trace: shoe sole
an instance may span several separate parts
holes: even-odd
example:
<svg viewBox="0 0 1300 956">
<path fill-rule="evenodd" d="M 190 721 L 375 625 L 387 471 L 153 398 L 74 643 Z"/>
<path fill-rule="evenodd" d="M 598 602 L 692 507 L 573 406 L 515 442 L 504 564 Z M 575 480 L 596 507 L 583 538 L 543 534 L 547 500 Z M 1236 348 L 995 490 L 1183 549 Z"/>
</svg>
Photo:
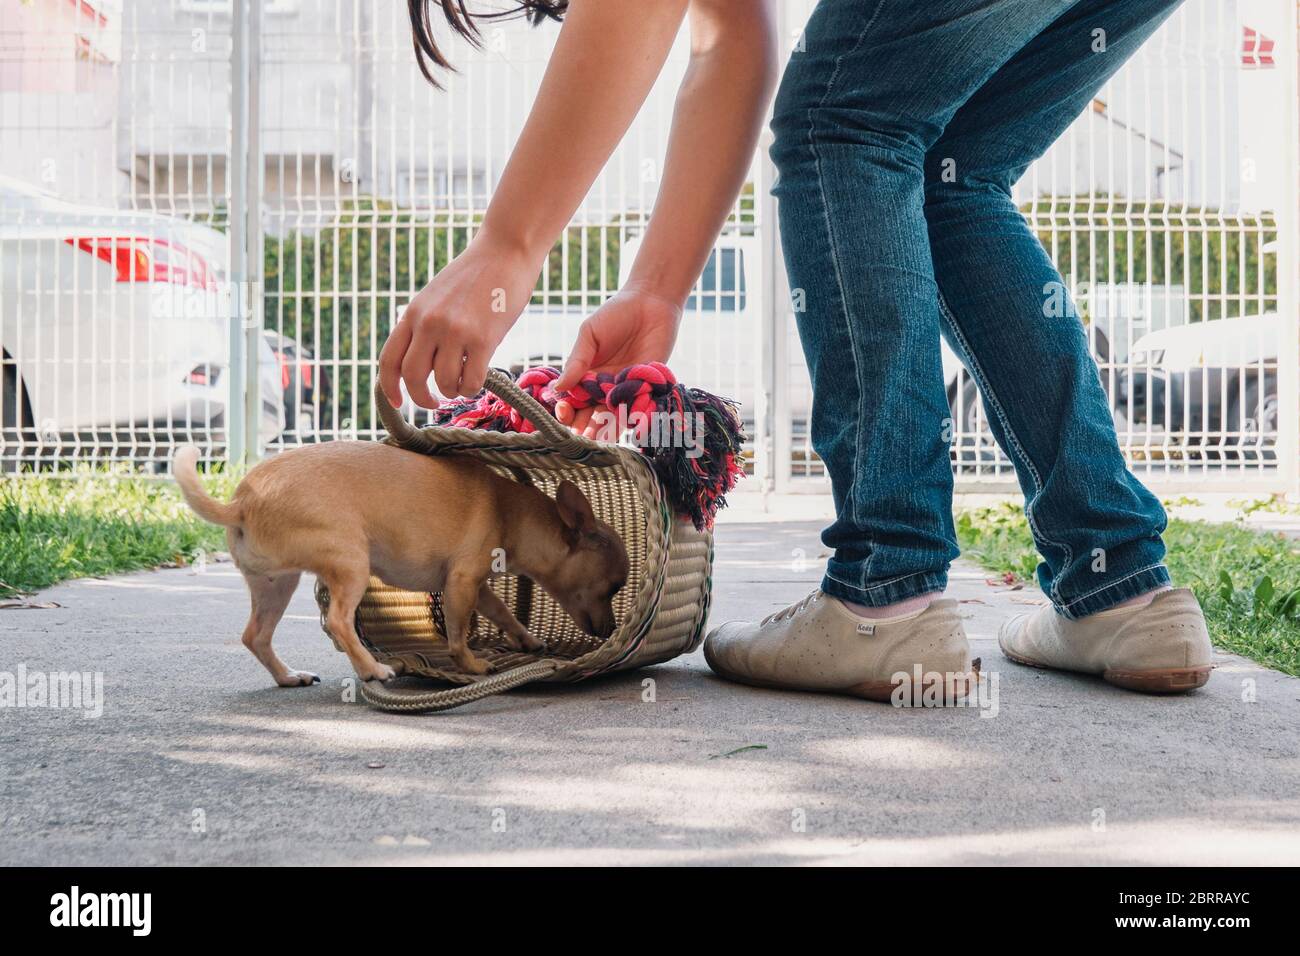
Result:
<svg viewBox="0 0 1300 956">
<path fill-rule="evenodd" d="M 1153 694 L 1167 694 L 1182 693 L 1200 688 L 1208 682 L 1213 665 L 1206 665 L 1201 667 L 1140 671 L 1108 670 L 1102 674 L 1104 680 L 1116 686 L 1134 691 Z"/>
<path fill-rule="evenodd" d="M 1214 664 L 1195 667 L 1146 670 L 1140 671 L 1109 669 L 1099 675 L 1107 682 L 1127 690 L 1151 694 L 1169 694 L 1184 693 L 1204 686 L 1208 681 Z M 1070 673 L 1081 673 L 1053 667 L 1015 655 L 1003 648 L 1004 655 L 1016 663 L 1044 670 L 1055 670 Z"/>
<path fill-rule="evenodd" d="M 706 661 L 717 676 L 730 681 L 758 688 L 850 696 L 885 703 L 892 703 L 897 688 L 903 684 L 890 681 L 867 681 L 845 688 L 828 688 L 799 686 L 765 681 L 739 676 L 714 665 L 706 656 Z M 970 693 L 972 684 L 978 684 L 981 660 L 977 658 L 972 663 L 971 671 L 958 680 L 946 681 L 940 697 L 946 703 L 965 699 Z M 922 700 L 927 693 L 932 693 L 939 681 L 922 681 L 920 694 Z M 917 692 L 910 689 L 907 695 L 915 699 Z M 911 684 L 910 678 L 906 683 Z"/>
</svg>

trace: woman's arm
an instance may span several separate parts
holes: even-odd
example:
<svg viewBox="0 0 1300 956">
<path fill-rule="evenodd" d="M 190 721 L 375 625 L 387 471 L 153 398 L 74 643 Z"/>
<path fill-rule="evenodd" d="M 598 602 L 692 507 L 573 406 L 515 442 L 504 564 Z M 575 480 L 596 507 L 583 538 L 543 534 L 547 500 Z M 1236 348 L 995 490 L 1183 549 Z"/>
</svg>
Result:
<svg viewBox="0 0 1300 956">
<path fill-rule="evenodd" d="M 665 170 L 648 229 L 626 285 L 645 288 L 678 303 L 683 303 L 701 272 L 746 178 L 777 74 L 777 47 L 772 0 L 693 0 L 690 10 L 691 59 L 678 94 L 670 132 Z"/>
<path fill-rule="evenodd" d="M 411 398 L 424 407 L 437 405 L 426 384 L 431 371 L 443 396 L 473 395 L 482 387 L 493 352 L 530 299 L 545 257 L 630 125 L 661 70 L 685 14 L 688 0 L 572 0 L 539 93 L 480 227 L 469 246 L 412 299 L 382 350 L 379 363 L 382 388 L 395 407 L 401 403 L 399 382 L 404 380 Z"/>
<path fill-rule="evenodd" d="M 587 370 L 613 370 L 644 361 L 668 361 L 675 340 L 684 302 L 704 267 L 747 174 L 778 71 L 778 48 L 773 0 L 693 0 L 690 11 L 692 57 L 676 101 L 663 178 L 646 234 L 624 288 L 584 321 L 557 388 L 571 388 Z M 558 410 L 562 420 L 584 429 L 591 412 L 575 417 L 563 402 Z"/>
</svg>

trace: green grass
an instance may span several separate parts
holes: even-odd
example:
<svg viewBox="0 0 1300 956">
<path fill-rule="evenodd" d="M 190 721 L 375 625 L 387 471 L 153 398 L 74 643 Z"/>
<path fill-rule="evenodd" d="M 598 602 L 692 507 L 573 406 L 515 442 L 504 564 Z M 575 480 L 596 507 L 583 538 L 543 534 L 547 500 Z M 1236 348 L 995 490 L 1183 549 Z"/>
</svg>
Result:
<svg viewBox="0 0 1300 956">
<path fill-rule="evenodd" d="M 1172 519 L 1166 532 L 1167 562 L 1175 585 L 1191 587 L 1201 602 L 1215 644 L 1292 675 L 1300 676 L 1300 541 L 1238 526 Z M 964 553 L 991 570 L 1032 581 L 1038 560 L 1024 515 L 1016 505 L 1006 504 L 960 513 L 957 523 L 958 538 Z"/>
<path fill-rule="evenodd" d="M 199 519 L 185 506 L 174 484 L 169 481 L 128 477 L 121 471 L 84 468 L 74 473 L 77 477 L 15 477 L 0 479 L 0 597 L 10 597 L 46 587 L 69 578 L 103 575 L 189 562 L 201 552 L 211 552 L 225 548 L 224 531 Z M 234 480 L 218 474 L 207 483 L 214 494 L 224 498 L 233 491 Z"/>
</svg>

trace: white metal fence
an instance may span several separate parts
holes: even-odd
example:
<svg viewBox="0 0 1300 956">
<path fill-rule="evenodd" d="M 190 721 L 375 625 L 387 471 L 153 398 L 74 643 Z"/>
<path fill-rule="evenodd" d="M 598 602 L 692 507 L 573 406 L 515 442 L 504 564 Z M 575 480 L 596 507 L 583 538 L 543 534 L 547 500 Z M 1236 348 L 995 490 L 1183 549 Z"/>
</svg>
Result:
<svg viewBox="0 0 1300 956">
<path fill-rule="evenodd" d="M 377 434 L 369 398 L 374 361 L 393 320 L 414 293 L 465 244 L 480 218 L 535 92 L 558 28 L 510 22 L 487 27 L 482 51 L 448 41 L 459 69 L 438 92 L 415 71 L 403 3 L 374 0 L 0 0 L 0 335 L 4 349 L 0 459 L 8 472 L 55 468 L 79 458 L 157 464 L 181 441 L 198 442 L 214 457 L 266 454 L 295 443 Z M 1189 3 L 1120 74 L 1018 187 L 1017 200 L 1064 274 L 1089 331 L 1129 460 L 1158 487 L 1296 489 L 1300 437 L 1297 244 L 1296 13 L 1294 0 Z M 764 486 L 780 491 L 825 490 L 824 474 L 808 440 L 809 387 L 780 268 L 769 165 L 761 154 L 689 307 L 673 366 L 684 380 L 739 399 L 752 432 L 752 469 Z M 618 287 L 654 199 L 674 93 L 687 59 L 681 42 L 635 125 L 552 253 L 533 301 L 496 356 L 496 365 L 520 366 L 561 360 L 582 317 Z M 973 385 L 950 356 L 945 363 L 954 420 L 954 473 L 968 487 L 1009 487 L 1011 466 L 989 438 Z M 790 48 L 812 4 L 791 0 L 781 8 Z"/>
</svg>

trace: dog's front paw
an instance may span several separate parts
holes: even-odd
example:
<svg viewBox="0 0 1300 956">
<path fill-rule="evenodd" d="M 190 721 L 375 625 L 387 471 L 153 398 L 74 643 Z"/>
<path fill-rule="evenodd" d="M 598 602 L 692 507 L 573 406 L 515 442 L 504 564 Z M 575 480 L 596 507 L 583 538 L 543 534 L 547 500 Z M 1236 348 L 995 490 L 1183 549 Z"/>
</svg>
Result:
<svg viewBox="0 0 1300 956">
<path fill-rule="evenodd" d="M 516 635 L 510 635 L 509 642 L 513 649 L 532 652 L 542 650 L 545 646 L 543 642 L 528 631 L 524 631 Z"/>
<path fill-rule="evenodd" d="M 284 674 L 276 677 L 277 684 L 282 687 L 297 687 L 310 686 L 320 682 L 320 677 L 314 673 L 303 671 L 287 670 Z"/>
<path fill-rule="evenodd" d="M 465 655 L 460 657 L 455 658 L 455 662 L 460 669 L 468 673 L 481 676 L 492 672 L 493 668 L 491 664 L 485 660 L 473 655 Z"/>
<path fill-rule="evenodd" d="M 372 666 L 362 671 L 358 671 L 358 675 L 362 680 L 367 681 L 375 680 L 382 681 L 390 680 L 397 676 L 396 672 L 393 668 L 386 664 L 374 662 Z"/>
</svg>

